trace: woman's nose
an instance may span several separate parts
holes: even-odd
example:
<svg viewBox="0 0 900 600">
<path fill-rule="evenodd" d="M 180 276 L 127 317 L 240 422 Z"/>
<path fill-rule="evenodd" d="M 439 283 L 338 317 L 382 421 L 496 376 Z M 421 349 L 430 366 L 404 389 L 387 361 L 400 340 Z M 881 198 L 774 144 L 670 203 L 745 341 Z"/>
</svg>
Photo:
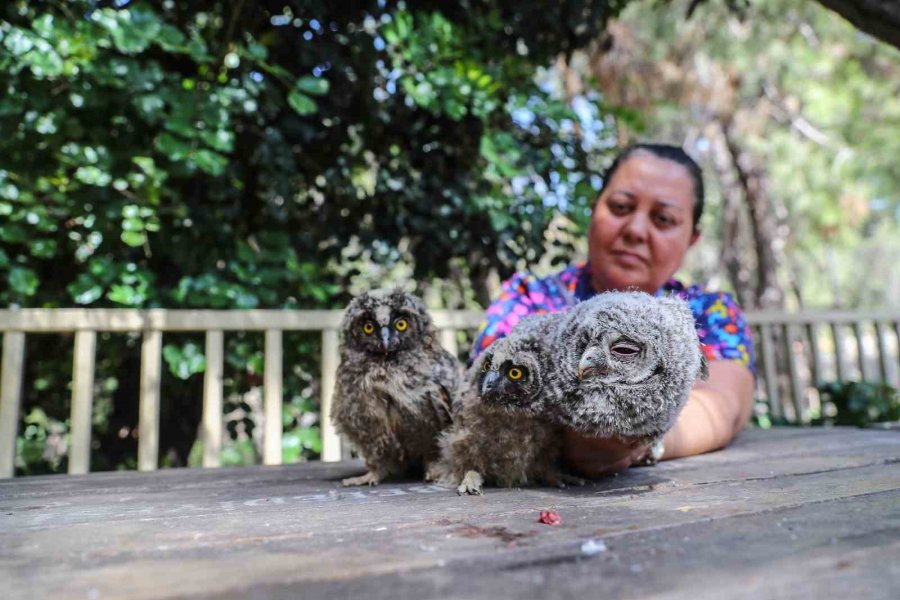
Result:
<svg viewBox="0 0 900 600">
<path fill-rule="evenodd" d="M 649 220 L 648 216 L 639 212 L 633 212 L 630 217 L 624 228 L 623 235 L 627 241 L 634 242 L 643 242 L 646 238 L 649 224 Z"/>
</svg>

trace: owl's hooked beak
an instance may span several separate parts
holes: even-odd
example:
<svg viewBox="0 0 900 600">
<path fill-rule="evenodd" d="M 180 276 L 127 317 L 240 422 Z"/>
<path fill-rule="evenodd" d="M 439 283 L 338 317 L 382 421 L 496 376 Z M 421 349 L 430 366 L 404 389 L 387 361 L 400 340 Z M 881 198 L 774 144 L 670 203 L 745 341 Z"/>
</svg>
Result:
<svg viewBox="0 0 900 600">
<path fill-rule="evenodd" d="M 384 352 L 387 354 L 389 351 L 390 341 L 390 337 L 391 333 L 389 327 L 381 327 L 381 337 L 383 345 Z"/>
<path fill-rule="evenodd" d="M 597 355 L 593 352 L 589 350 L 582 355 L 577 367 L 579 380 L 583 380 L 586 377 L 592 374 L 604 374 L 606 369 Z"/>
<path fill-rule="evenodd" d="M 499 373 L 495 371 L 490 371 L 486 373 L 486 374 L 482 382 L 481 391 L 482 396 L 486 395 L 492 392 L 499 378 Z"/>
</svg>

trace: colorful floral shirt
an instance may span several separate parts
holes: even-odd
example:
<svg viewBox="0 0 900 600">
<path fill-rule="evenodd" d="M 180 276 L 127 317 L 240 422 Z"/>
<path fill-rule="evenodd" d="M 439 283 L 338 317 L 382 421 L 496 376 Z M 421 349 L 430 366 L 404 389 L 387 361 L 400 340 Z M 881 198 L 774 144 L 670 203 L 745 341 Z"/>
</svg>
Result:
<svg viewBox="0 0 900 600">
<path fill-rule="evenodd" d="M 501 294 L 488 308 L 471 351 L 471 358 L 476 357 L 495 340 L 505 336 L 525 315 L 564 311 L 573 305 L 596 294 L 590 284 L 590 270 L 587 263 L 578 263 L 556 274 L 542 279 L 527 273 L 518 273 L 503 283 Z M 743 313 L 730 294 L 722 292 L 708 292 L 700 286 L 687 287 L 673 278 L 667 282 L 657 294 L 674 295 L 687 300 L 693 313 L 702 347 L 708 360 L 737 360 L 755 373 L 755 363 L 752 338 Z"/>
</svg>

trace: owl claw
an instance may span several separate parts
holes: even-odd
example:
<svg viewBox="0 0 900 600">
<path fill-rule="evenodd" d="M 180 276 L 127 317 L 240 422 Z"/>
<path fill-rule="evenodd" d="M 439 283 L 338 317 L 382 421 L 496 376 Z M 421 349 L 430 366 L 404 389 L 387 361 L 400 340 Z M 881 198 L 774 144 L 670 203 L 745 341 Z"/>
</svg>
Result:
<svg viewBox="0 0 900 600">
<path fill-rule="evenodd" d="M 348 478 L 342 480 L 342 486 L 346 487 L 366 485 L 372 486 L 376 486 L 381 482 L 381 477 L 376 473 L 370 471 L 361 476 Z"/>
<path fill-rule="evenodd" d="M 582 487 L 586 485 L 587 481 L 582 478 L 566 474 L 561 474 L 559 477 L 558 486 L 562 488 L 569 486 L 577 486 Z"/>
<path fill-rule="evenodd" d="M 477 471 L 468 471 L 460 484 L 457 488 L 458 495 L 468 494 L 469 495 L 483 495 L 483 478 Z"/>
</svg>

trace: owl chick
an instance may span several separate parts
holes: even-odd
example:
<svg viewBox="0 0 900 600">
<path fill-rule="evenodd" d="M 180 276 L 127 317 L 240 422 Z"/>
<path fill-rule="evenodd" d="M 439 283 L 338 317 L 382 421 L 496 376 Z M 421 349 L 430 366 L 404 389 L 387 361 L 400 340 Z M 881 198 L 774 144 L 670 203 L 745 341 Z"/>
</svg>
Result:
<svg viewBox="0 0 900 600">
<path fill-rule="evenodd" d="M 555 335 L 555 329 L 561 321 L 562 314 L 529 316 L 519 323 L 508 336 L 494 342 L 473 364 L 468 375 L 470 386 L 462 398 L 461 411 L 453 426 L 440 437 L 441 459 L 430 473 L 431 478 L 449 485 L 458 485 L 458 493 L 481 494 L 485 480 L 493 484 L 508 487 L 539 483 L 554 485 L 581 481 L 563 474 L 559 468 L 562 436 L 560 428 L 549 420 L 547 412 L 553 409 L 543 392 L 554 375 L 551 347 L 548 343 Z"/>
<path fill-rule="evenodd" d="M 397 289 L 371 291 L 355 298 L 346 308 L 341 327 L 340 362 L 336 379 L 332 419 L 338 431 L 345 434 L 365 459 L 368 472 L 364 475 L 343 480 L 343 485 L 376 485 L 386 477 L 423 472 L 439 455 L 437 435 L 450 425 L 463 374 L 459 362 L 438 344 L 435 328 L 424 304 L 414 296 Z"/>
<path fill-rule="evenodd" d="M 642 292 L 613 292 L 601 294 L 576 306 L 569 312 L 559 330 L 556 345 L 560 351 L 559 370 L 565 408 L 557 414 L 563 423 L 589 436 L 641 438 L 654 443 L 672 426 L 698 377 L 708 377 L 707 361 L 702 351 L 689 305 L 681 299 L 651 296 Z"/>
</svg>

